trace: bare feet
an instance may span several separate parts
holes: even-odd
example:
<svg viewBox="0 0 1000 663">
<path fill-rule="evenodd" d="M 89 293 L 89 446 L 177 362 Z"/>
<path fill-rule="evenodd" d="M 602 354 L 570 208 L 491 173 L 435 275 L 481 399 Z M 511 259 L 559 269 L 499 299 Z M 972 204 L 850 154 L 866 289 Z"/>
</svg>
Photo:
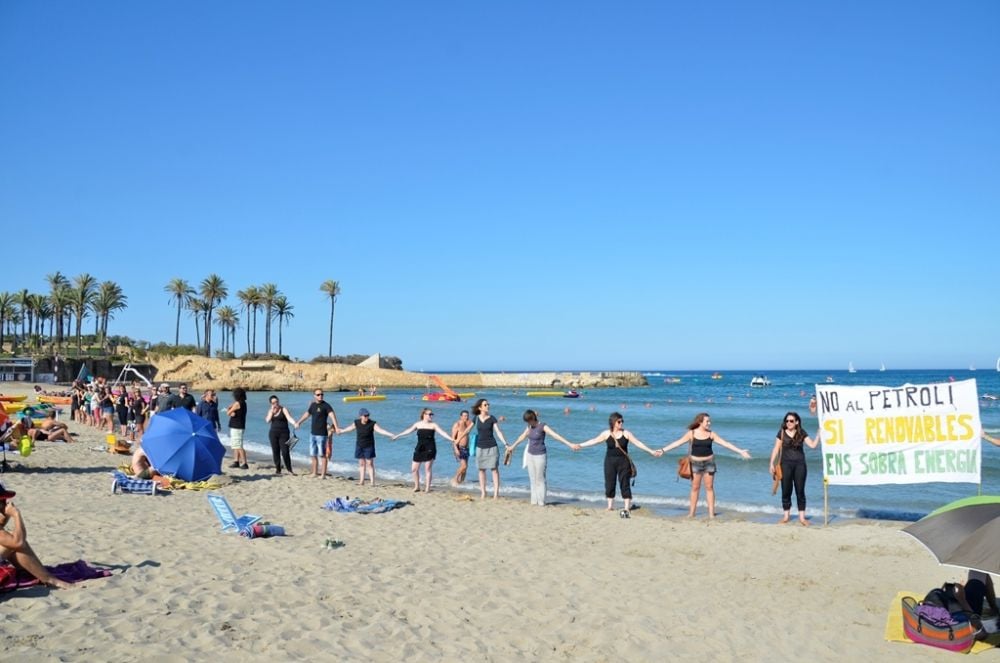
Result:
<svg viewBox="0 0 1000 663">
<path fill-rule="evenodd" d="M 420 492 L 420 490 L 419 486 L 415 486 L 413 489 L 414 494 L 415 493 Z"/>
<path fill-rule="evenodd" d="M 787 524 L 789 521 L 789 516 L 785 515 L 782 519 L 778 521 L 778 524 Z"/>
<path fill-rule="evenodd" d="M 810 526 L 810 523 L 804 518 L 800 518 L 799 521 L 801 525 L 806 527 Z"/>
</svg>

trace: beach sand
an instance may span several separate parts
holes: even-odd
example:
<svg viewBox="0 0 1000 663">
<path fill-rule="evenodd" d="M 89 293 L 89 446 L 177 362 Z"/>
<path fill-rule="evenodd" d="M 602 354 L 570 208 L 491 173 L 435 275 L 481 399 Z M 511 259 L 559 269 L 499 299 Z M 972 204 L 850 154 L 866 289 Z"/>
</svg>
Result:
<svg viewBox="0 0 1000 663">
<path fill-rule="evenodd" d="M 451 491 L 414 494 L 408 485 L 389 483 L 359 489 L 350 478 L 314 478 L 273 474 L 268 462 L 226 478 L 221 491 L 238 513 L 252 512 L 285 527 L 290 536 L 252 540 L 221 532 L 203 492 L 176 491 L 164 496 L 112 495 L 110 470 L 128 458 L 104 453 L 104 434 L 73 424 L 79 441 L 69 444 L 39 442 L 30 458 L 7 454 L 19 467 L 3 477 L 24 517 L 30 541 L 45 564 L 83 560 L 115 568 L 115 574 L 66 591 L 38 587 L 0 595 L 4 658 L 11 660 L 190 661 L 216 655 L 221 660 L 357 659 L 424 661 L 458 660 L 655 661 L 684 656 L 708 660 L 841 660 L 862 655 L 877 661 L 915 654 L 932 661 L 952 654 L 882 640 L 888 605 L 899 589 L 925 590 L 962 575 L 958 569 L 939 566 L 920 544 L 900 532 L 901 523 L 841 522 L 830 527 L 763 524 L 723 518 L 715 522 L 657 517 L 640 508 L 627 520 L 601 509 L 571 505 L 533 507 L 521 500 L 482 501 Z M 320 509 L 326 500 L 343 495 L 411 500 L 413 505 L 382 515 L 336 514 Z M 436 462 L 439 477 L 454 469 L 450 457 Z M 345 542 L 341 549 L 324 548 L 328 537 Z"/>
</svg>

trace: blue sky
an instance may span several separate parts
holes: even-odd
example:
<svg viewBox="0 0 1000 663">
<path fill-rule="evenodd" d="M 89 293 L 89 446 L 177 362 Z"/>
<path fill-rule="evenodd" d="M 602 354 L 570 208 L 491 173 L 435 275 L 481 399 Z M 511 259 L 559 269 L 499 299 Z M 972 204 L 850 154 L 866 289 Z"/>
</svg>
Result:
<svg viewBox="0 0 1000 663">
<path fill-rule="evenodd" d="M 0 290 L 46 291 L 45 273 L 87 273 L 122 284 L 131 304 L 109 331 L 151 341 L 173 340 L 174 312 L 162 287 L 174 276 L 198 282 L 211 272 L 221 275 L 233 293 L 249 285 L 274 281 L 296 308 L 284 335 L 285 352 L 307 359 L 326 352 L 329 305 L 318 287 L 326 278 L 339 280 L 334 352 L 397 354 L 411 370 L 590 368 L 750 369 L 875 367 L 883 360 L 890 368 L 992 366 L 1000 352 L 997 248 L 1000 195 L 1000 4 L 993 2 L 419 2 L 8 2 L 0 3 L 0 222 L 8 255 Z M 194 322 L 183 319 L 181 341 L 194 342 Z"/>
</svg>

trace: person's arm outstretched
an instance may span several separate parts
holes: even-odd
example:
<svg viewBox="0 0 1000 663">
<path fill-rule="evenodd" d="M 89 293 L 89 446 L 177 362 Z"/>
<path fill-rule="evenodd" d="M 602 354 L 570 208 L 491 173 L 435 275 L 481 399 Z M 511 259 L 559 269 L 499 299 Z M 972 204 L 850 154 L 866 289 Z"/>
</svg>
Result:
<svg viewBox="0 0 1000 663">
<path fill-rule="evenodd" d="M 693 431 L 689 430 L 686 433 L 676 440 L 663 447 L 661 450 L 664 453 L 666 453 L 690 441 L 693 437 Z"/>
<path fill-rule="evenodd" d="M 632 443 L 639 448 L 643 450 L 653 456 L 657 456 L 657 452 L 653 450 L 636 437 L 629 431 L 623 429 L 623 434 L 625 435 L 627 440 Z M 662 455 L 662 452 L 659 453 Z"/>
<path fill-rule="evenodd" d="M 750 452 L 746 449 L 742 449 L 727 441 L 717 434 L 713 434 L 713 439 L 725 447 L 733 451 L 739 455 L 744 459 L 750 459 Z"/>
</svg>

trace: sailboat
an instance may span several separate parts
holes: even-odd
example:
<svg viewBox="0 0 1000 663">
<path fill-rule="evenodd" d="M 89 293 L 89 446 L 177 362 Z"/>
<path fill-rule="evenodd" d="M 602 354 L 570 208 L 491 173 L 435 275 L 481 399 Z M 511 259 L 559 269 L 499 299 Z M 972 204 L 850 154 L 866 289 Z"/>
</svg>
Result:
<svg viewBox="0 0 1000 663">
<path fill-rule="evenodd" d="M 856 371 L 853 365 L 853 362 L 849 362 L 848 371 L 850 373 L 855 373 Z"/>
<path fill-rule="evenodd" d="M 974 365 L 972 364 L 970 364 L 969 369 L 969 371 L 975 371 L 976 369 Z"/>
<path fill-rule="evenodd" d="M 1000 357 L 998 357 L 996 365 L 996 368 L 997 372 L 1000 372 Z"/>
<path fill-rule="evenodd" d="M 884 362 L 881 362 L 880 368 L 880 372 L 882 372 L 886 371 L 886 368 Z"/>
</svg>

